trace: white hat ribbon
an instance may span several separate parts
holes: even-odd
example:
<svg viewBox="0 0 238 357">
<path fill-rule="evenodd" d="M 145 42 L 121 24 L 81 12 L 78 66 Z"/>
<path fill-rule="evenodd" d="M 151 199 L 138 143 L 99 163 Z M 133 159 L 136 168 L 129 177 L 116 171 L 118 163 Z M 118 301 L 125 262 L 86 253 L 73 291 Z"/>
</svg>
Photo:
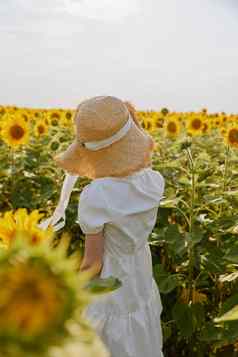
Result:
<svg viewBox="0 0 238 357">
<path fill-rule="evenodd" d="M 72 175 L 68 173 L 66 173 L 62 187 L 62 188 L 58 205 L 56 207 L 54 212 L 52 216 L 44 220 L 38 224 L 39 228 L 44 230 L 48 228 L 49 225 L 52 225 L 54 231 L 57 231 L 64 227 L 66 219 L 65 215 L 65 211 L 68 205 L 70 198 L 71 193 L 76 182 L 79 176 L 77 175 Z M 60 218 L 64 221 L 60 222 Z M 59 223 L 57 224 L 56 224 L 58 221 Z"/>
<path fill-rule="evenodd" d="M 116 133 L 110 137 L 106 139 L 97 141 L 88 142 L 84 142 L 84 146 L 88 149 L 94 151 L 96 151 L 108 146 L 109 146 L 113 143 L 119 140 L 126 135 L 129 130 L 131 127 L 133 120 L 131 117 L 130 113 L 129 116 L 129 118 L 125 125 Z M 79 140 L 78 140 L 79 142 L 81 141 Z"/>
</svg>

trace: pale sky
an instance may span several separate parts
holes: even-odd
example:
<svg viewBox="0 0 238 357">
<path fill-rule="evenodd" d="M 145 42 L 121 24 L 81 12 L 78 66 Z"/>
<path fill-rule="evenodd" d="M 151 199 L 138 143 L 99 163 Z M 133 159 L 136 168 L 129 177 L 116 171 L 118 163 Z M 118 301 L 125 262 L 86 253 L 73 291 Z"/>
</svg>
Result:
<svg viewBox="0 0 238 357">
<path fill-rule="evenodd" d="M 139 109 L 151 109 L 158 110 L 165 107 L 178 111 L 198 110 L 206 106 L 210 112 L 219 111 L 238 113 L 238 0 L 0 0 L 0 104 L 47 108 L 51 107 L 74 108 L 83 99 L 98 95 L 113 95 L 125 100 L 130 100 Z"/>
</svg>

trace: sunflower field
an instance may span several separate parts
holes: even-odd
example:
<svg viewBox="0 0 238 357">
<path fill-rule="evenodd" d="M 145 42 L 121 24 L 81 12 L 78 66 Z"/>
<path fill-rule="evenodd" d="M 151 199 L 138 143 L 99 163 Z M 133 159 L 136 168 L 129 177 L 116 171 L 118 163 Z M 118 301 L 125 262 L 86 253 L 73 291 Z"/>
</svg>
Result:
<svg viewBox="0 0 238 357">
<path fill-rule="evenodd" d="M 160 290 L 163 308 L 161 317 L 164 341 L 164 357 L 187 356 L 191 357 L 222 356 L 229 357 L 238 356 L 238 115 L 222 113 L 209 113 L 205 108 L 198 112 L 170 112 L 166 107 L 158 111 L 137 111 L 136 115 L 142 127 L 151 134 L 155 142 L 153 157 L 153 169 L 160 171 L 166 181 L 165 193 L 159 209 L 156 225 L 149 239 L 153 262 L 154 275 Z M 70 109 L 34 109 L 11 106 L 0 106 L 0 246 L 10 247 L 16 227 L 29 214 L 28 231 L 28 239 L 33 247 L 37 242 L 50 239 L 52 231 L 43 232 L 36 229 L 29 222 L 36 222 L 42 215 L 51 216 L 58 201 L 65 173 L 56 166 L 52 159 L 54 155 L 65 150 L 72 141 L 75 134 L 73 119 L 75 111 Z M 56 234 L 60 237 L 65 232 L 71 236 L 67 252 L 69 256 L 84 249 L 84 236 L 76 222 L 78 202 L 82 188 L 91 181 L 86 178 L 79 178 L 73 190 L 66 213 L 66 225 Z M 8 270 L 9 280 L 18 275 L 18 280 L 14 284 L 20 284 L 23 274 L 37 276 L 39 270 L 28 272 L 23 262 L 16 274 L 12 265 Z M 54 279 L 55 291 L 52 290 L 51 277 L 47 276 L 44 283 L 46 288 L 44 292 L 62 294 L 60 289 Z M 15 210 L 20 213 L 15 225 L 12 216 Z M 40 319 L 33 324 L 36 329 L 44 323 Z M 1 317 L 0 319 L 0 338 L 1 336 Z M 51 310 L 54 315 L 56 307 Z"/>
</svg>

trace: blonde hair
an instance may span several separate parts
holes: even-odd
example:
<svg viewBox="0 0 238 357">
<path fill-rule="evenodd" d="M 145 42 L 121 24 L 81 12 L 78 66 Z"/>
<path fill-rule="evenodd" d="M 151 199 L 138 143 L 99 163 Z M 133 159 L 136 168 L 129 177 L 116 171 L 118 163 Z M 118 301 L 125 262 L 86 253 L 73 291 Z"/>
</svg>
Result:
<svg viewBox="0 0 238 357">
<path fill-rule="evenodd" d="M 138 127 L 141 128 L 141 126 L 137 117 L 136 112 L 135 106 L 130 102 L 128 101 L 124 101 L 125 106 L 126 105 L 129 112 L 133 120 Z"/>
<path fill-rule="evenodd" d="M 139 121 L 136 113 L 136 109 L 134 105 L 130 102 L 128 101 L 124 101 L 125 106 L 126 105 L 129 112 L 133 120 L 138 127 L 142 130 L 143 130 L 143 129 Z M 152 137 L 150 135 L 151 143 L 151 150 L 154 150 L 155 148 L 155 143 Z"/>
</svg>

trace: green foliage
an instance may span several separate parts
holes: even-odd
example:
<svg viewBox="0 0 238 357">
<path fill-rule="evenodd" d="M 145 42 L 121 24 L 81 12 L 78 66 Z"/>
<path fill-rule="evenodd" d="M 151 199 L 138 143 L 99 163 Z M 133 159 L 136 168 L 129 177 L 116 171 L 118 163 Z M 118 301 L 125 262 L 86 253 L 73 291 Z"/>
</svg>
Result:
<svg viewBox="0 0 238 357">
<path fill-rule="evenodd" d="M 122 284 L 120 280 L 111 276 L 112 277 L 104 278 L 106 279 L 101 278 L 97 278 L 99 277 L 90 280 L 90 281 L 85 287 L 90 293 L 98 295 L 101 294 L 105 294 L 105 293 L 113 291 L 119 288 Z"/>
<path fill-rule="evenodd" d="M 149 240 L 152 254 L 154 277 L 160 289 L 163 307 L 162 315 L 165 356 L 177 355 L 198 357 L 215 356 L 220 352 L 228 356 L 238 337 L 238 324 L 236 320 L 228 321 L 215 320 L 227 313 L 238 304 L 238 276 L 237 272 L 238 256 L 238 160 L 237 151 L 227 149 L 217 134 L 174 141 L 166 138 L 159 131 L 155 138 L 160 149 L 153 156 L 153 168 L 160 171 L 165 179 L 165 198 L 159 207 L 157 221 Z M 0 211 L 25 207 L 31 209 L 38 208 L 48 216 L 52 214 L 57 203 L 64 177 L 63 172 L 55 166 L 51 156 L 66 149 L 72 138 L 65 132 L 58 133 L 55 127 L 49 136 L 39 141 L 34 141 L 26 148 L 12 154 L 4 145 L 0 146 Z M 78 249 L 84 250 L 84 237 L 76 220 L 79 196 L 82 188 L 91 181 L 80 177 L 73 190 L 66 214 L 66 225 L 64 229 L 71 232 L 73 236 L 68 254 Z M 161 112 L 166 115 L 165 109 Z"/>
<path fill-rule="evenodd" d="M 154 276 L 161 293 L 163 308 L 162 316 L 164 340 L 164 351 L 172 355 L 175 350 L 178 355 L 187 356 L 215 356 L 220 352 L 226 356 L 230 355 L 238 338 L 238 324 L 236 320 L 228 321 L 224 319 L 238 318 L 237 314 L 238 298 L 237 270 L 238 258 L 238 246 L 237 242 L 238 226 L 237 208 L 238 166 L 237 152 L 225 149 L 224 144 L 215 135 L 192 138 L 188 141 L 179 143 L 157 136 L 157 140 L 160 148 L 160 157 L 155 154 L 153 158 L 154 168 L 159 170 L 165 178 L 166 185 L 165 200 L 161 202 L 156 226 L 151 235 L 150 240 L 154 269 Z"/>
</svg>

